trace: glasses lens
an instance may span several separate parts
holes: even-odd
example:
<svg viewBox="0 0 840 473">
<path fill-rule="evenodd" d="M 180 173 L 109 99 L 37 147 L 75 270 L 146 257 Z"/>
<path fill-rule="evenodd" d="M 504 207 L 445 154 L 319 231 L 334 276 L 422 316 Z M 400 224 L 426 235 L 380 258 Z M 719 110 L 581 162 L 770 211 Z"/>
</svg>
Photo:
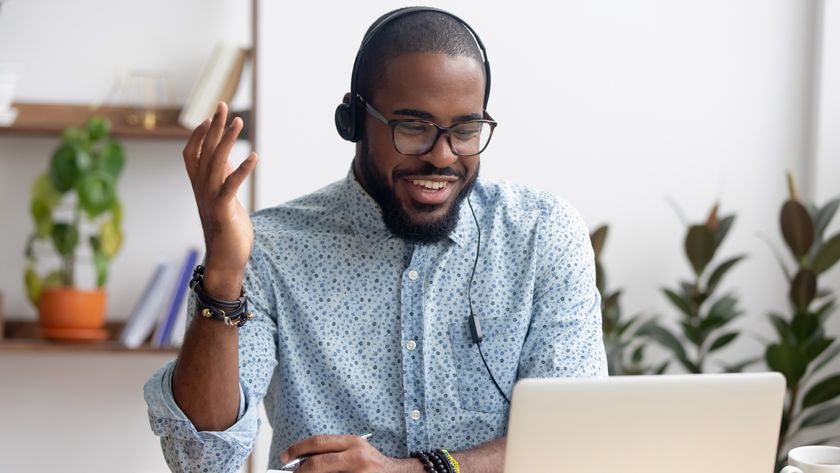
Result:
<svg viewBox="0 0 840 473">
<path fill-rule="evenodd" d="M 434 141 L 437 134 L 437 130 L 431 123 L 419 122 L 402 122 L 397 124 L 394 128 L 394 142 L 397 149 L 400 153 L 412 155 L 424 154 L 434 146 Z"/>
<path fill-rule="evenodd" d="M 491 136 L 491 128 L 489 124 L 482 122 L 467 122 L 458 125 L 450 130 L 450 137 L 451 145 L 455 153 L 459 155 L 472 155 L 477 154 L 484 150 Z"/>
<path fill-rule="evenodd" d="M 438 132 L 437 128 L 431 123 L 420 121 L 399 122 L 394 127 L 393 139 L 398 152 L 408 155 L 421 155 L 427 153 L 434 147 Z M 492 132 L 491 127 L 488 123 L 480 122 L 466 122 L 455 126 L 449 130 L 449 140 L 455 154 L 467 156 L 478 154 L 483 151 L 489 141 Z"/>
</svg>

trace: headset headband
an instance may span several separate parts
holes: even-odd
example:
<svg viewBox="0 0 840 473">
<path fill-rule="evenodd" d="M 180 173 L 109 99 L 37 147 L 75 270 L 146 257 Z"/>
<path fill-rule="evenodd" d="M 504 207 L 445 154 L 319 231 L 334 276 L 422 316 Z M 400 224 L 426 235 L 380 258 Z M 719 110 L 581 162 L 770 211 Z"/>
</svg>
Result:
<svg viewBox="0 0 840 473">
<path fill-rule="evenodd" d="M 434 12 L 443 14 L 457 20 L 470 32 L 481 52 L 485 73 L 485 87 L 483 105 L 485 111 L 489 100 L 491 78 L 489 60 L 484 46 L 480 38 L 470 25 L 455 15 L 443 10 L 431 7 L 406 7 L 394 11 L 373 24 L 367 32 L 357 53 L 352 70 L 351 81 L 350 100 L 339 105 L 336 110 L 335 121 L 338 132 L 345 140 L 356 142 L 361 139 L 363 126 L 364 110 L 359 106 L 357 98 L 358 91 L 357 87 L 358 69 L 366 52 L 368 45 L 385 26 L 398 19 L 412 14 L 424 12 Z"/>
</svg>

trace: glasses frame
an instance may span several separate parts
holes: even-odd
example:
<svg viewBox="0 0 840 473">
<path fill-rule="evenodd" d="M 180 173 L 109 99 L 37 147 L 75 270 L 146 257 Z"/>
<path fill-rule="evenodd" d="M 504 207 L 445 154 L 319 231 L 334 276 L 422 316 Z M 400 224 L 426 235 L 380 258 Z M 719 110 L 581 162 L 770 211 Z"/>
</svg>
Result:
<svg viewBox="0 0 840 473">
<path fill-rule="evenodd" d="M 406 156 L 415 157 L 424 155 L 430 152 L 436 145 L 442 134 L 447 134 L 449 147 L 453 154 L 460 157 L 467 157 L 476 156 L 480 154 L 486 149 L 490 142 L 495 128 L 498 124 L 486 111 L 483 111 L 484 119 L 470 120 L 455 123 L 448 127 L 443 127 L 429 120 L 419 119 L 388 119 L 362 97 L 357 97 L 364 103 L 367 113 L 381 122 L 391 127 L 392 142 L 396 151 L 401 154 Z M 402 152 L 397 148 L 395 134 L 397 125 L 402 123 L 422 123 L 435 127 L 437 134 L 430 144 L 429 149 L 422 153 L 410 154 Z M 478 152 L 469 154 L 461 154 L 454 149 L 451 133 L 454 128 L 467 123 L 485 123 L 489 125 L 490 129 L 489 135 L 487 141 L 484 145 Z"/>
</svg>

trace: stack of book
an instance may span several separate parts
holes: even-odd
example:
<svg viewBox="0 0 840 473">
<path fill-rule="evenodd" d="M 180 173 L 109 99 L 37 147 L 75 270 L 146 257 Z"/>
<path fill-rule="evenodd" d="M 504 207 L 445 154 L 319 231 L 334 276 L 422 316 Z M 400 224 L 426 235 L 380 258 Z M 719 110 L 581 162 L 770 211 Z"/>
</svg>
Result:
<svg viewBox="0 0 840 473">
<path fill-rule="evenodd" d="M 187 253 L 180 265 L 168 260 L 160 260 L 136 304 L 120 336 L 120 342 L 128 348 L 138 348 L 151 336 L 150 342 L 153 347 L 179 346 L 183 339 L 186 326 L 189 285 L 193 270 L 199 261 L 199 251 L 193 247 Z"/>
</svg>

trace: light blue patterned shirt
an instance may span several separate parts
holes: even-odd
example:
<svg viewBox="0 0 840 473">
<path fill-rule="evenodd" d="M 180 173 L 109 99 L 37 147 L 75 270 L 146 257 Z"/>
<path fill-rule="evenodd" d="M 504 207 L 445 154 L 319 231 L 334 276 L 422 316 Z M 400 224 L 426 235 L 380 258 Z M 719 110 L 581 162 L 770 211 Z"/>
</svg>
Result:
<svg viewBox="0 0 840 473">
<path fill-rule="evenodd" d="M 234 472 L 247 457 L 258 431 L 258 404 L 263 401 L 274 432 L 269 464 L 279 468 L 279 454 L 292 443 L 315 434 L 359 434 L 373 431 L 372 444 L 387 456 L 406 457 L 411 451 L 441 448 L 463 450 L 506 434 L 508 406 L 495 387 L 469 334 L 467 289 L 476 251 L 477 229 L 465 201 L 461 207 L 458 224 L 447 240 L 435 244 L 413 245 L 391 236 L 383 222 L 379 208 L 350 172 L 347 178 L 287 204 L 257 212 L 252 217 L 255 239 L 244 280 L 255 319 L 239 330 L 241 404 L 239 420 L 225 432 L 198 432 L 173 401 L 170 385 L 172 362 L 155 373 L 144 388 L 152 429 L 161 439 L 164 455 L 173 471 Z M 600 299 L 595 284 L 593 253 L 585 224 L 570 205 L 549 195 L 504 182 L 490 182 L 479 178 L 470 196 L 481 229 L 481 249 L 472 289 L 473 307 L 485 334 L 481 347 L 492 374 L 508 397 L 518 378 L 607 376 L 601 330 Z"/>
</svg>

